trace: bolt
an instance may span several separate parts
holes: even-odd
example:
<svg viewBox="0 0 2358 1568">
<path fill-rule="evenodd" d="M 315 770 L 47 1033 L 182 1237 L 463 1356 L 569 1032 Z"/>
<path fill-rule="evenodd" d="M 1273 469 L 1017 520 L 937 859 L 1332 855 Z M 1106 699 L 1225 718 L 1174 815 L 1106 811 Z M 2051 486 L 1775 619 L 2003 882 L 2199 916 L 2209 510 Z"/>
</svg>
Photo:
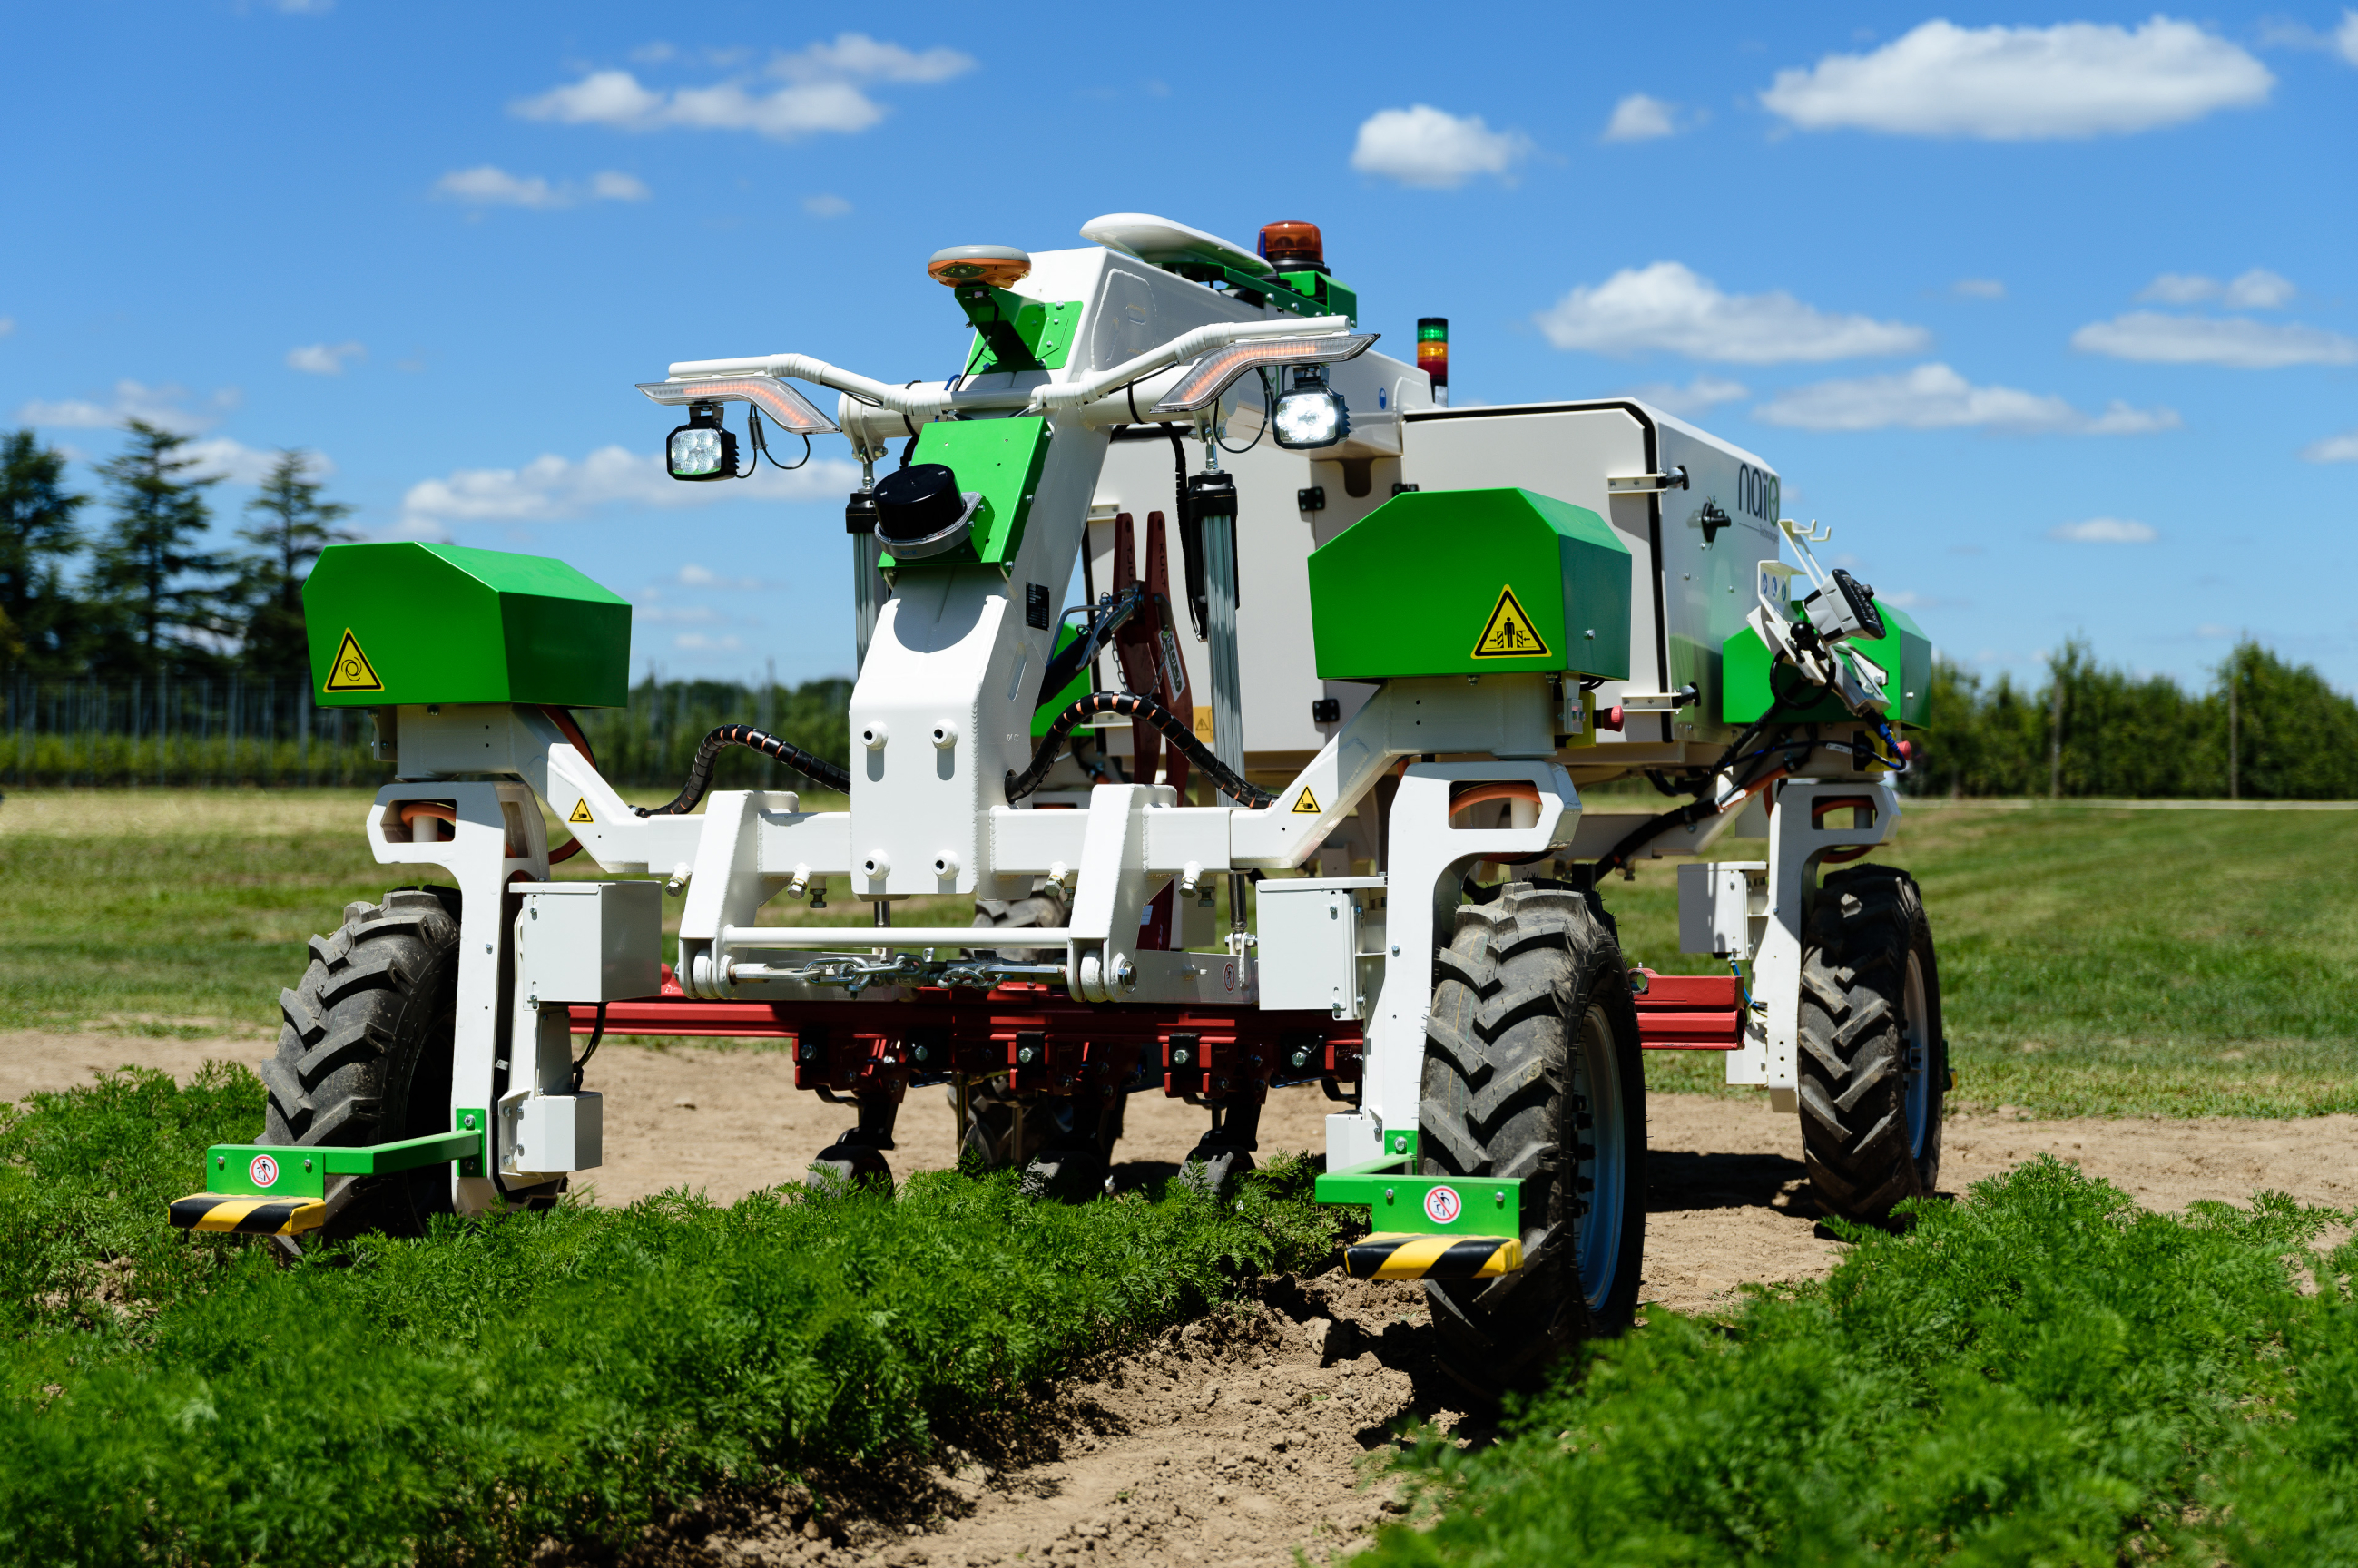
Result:
<svg viewBox="0 0 2358 1568">
<path fill-rule="evenodd" d="M 1404 1154 L 1408 1150 L 1408 1139 L 1406 1134 L 1402 1133 L 1395 1136 L 1393 1142 L 1393 1152 Z"/>
<path fill-rule="evenodd" d="M 1184 1066 L 1189 1064 L 1191 1057 L 1191 1052 L 1186 1047 L 1179 1047 L 1173 1050 L 1171 1058 L 1174 1065 Z"/>
<path fill-rule="evenodd" d="M 303 1169 L 308 1173 L 313 1169 L 313 1160 L 309 1157 L 306 1157 L 303 1162 Z"/>
<path fill-rule="evenodd" d="M 1500 1208 L 1504 1207 L 1506 1195 L 1503 1190 L 1499 1190 L 1494 1193 L 1495 1205 Z"/>
<path fill-rule="evenodd" d="M 1017 1060 L 1019 1065 L 1031 1065 L 1036 1059 L 1037 1054 L 1034 1047 L 1027 1045 L 1018 1048 Z"/>
<path fill-rule="evenodd" d="M 1384 1201 L 1388 1204 L 1394 1202 L 1395 1197 L 1394 1189 L 1387 1187 L 1384 1192 Z"/>
<path fill-rule="evenodd" d="M 217 1155 L 216 1158 L 216 1164 L 217 1168 L 225 1168 L 226 1162 L 225 1157 Z"/>
</svg>

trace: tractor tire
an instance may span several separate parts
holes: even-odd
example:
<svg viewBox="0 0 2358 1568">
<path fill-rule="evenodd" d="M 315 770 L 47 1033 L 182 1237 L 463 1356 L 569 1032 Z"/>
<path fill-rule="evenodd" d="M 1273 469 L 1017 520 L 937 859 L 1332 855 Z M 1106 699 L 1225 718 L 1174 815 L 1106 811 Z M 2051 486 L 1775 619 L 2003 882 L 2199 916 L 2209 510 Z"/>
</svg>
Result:
<svg viewBox="0 0 2358 1568">
<path fill-rule="evenodd" d="M 1498 1279 L 1424 1281 L 1442 1369 L 1484 1403 L 1538 1384 L 1552 1363 L 1579 1340 L 1627 1328 L 1635 1313 L 1644 1249 L 1647 1127 L 1637 1017 L 1616 932 L 1591 892 L 1518 882 L 1485 904 L 1460 906 L 1449 946 L 1440 952 L 1422 1079 L 1421 1169 L 1424 1174 L 1525 1178 L 1520 1214 L 1524 1267 Z"/>
<path fill-rule="evenodd" d="M 961 1142 L 961 1161 L 989 1170 L 1031 1167 L 1044 1151 L 1070 1149 L 1087 1141 L 1075 1136 L 1070 1101 L 1060 1097 L 1010 1093 L 1004 1073 L 968 1085 L 967 1092 L 967 1121 Z M 1044 881 L 1032 893 L 1020 900 L 977 899 L 974 927 L 1009 931 L 1065 925 L 1069 904 L 1062 890 Z M 1122 1130 L 1124 1099 L 1112 1096 L 1096 1130 L 1098 1152 L 1108 1161 Z M 1046 948 L 974 949 L 974 955 L 1016 964 L 1061 960 L 1062 953 Z M 1019 1101 L 1023 1112 L 1022 1146 L 1017 1148 L 1015 1135 Z M 1070 1186 L 1075 1184 L 1053 1173 L 1051 1185 Z M 955 1115 L 958 1087 L 947 1089 Z"/>
<path fill-rule="evenodd" d="M 449 1130 L 460 935 L 460 893 L 449 887 L 395 890 L 380 904 L 350 903 L 340 931 L 310 941 L 311 961 L 297 988 L 281 992 L 282 1026 L 276 1054 L 259 1065 L 267 1094 L 263 1143 L 293 1146 L 352 1146 L 390 1141 Z M 330 1241 L 375 1230 L 396 1236 L 422 1235 L 434 1217 L 452 1213 L 449 1166 L 439 1164 L 355 1183 L 331 1207 L 319 1237 Z M 568 1184 L 563 1179 L 505 1195 L 522 1207 L 548 1207 Z"/>
<path fill-rule="evenodd" d="M 1826 874 L 1812 907 L 1801 967 L 1797 1058 L 1800 1114 L 1807 1170 L 1820 1204 L 1826 1213 L 1866 1224 L 1888 1225 L 1896 1204 L 1936 1191 L 1948 1074 L 1933 942 L 1920 896 L 1911 877 L 1893 867 L 1869 864 Z"/>
</svg>

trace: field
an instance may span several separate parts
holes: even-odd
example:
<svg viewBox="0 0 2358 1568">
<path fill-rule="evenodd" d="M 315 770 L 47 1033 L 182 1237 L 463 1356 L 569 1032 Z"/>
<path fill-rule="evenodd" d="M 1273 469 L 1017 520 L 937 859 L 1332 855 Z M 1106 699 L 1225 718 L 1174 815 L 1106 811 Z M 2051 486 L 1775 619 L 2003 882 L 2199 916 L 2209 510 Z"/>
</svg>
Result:
<svg viewBox="0 0 2358 1568">
<path fill-rule="evenodd" d="M 1925 1214 L 1911 1232 L 1812 1243 L 1833 1264 L 1751 1273 L 1800 1281 L 1650 1321 L 1497 1425 L 1459 1411 L 1422 1359 L 1422 1305 L 1408 1288 L 1353 1286 L 1330 1273 L 1332 1219 L 1303 1203 L 1303 1169 L 1282 1165 L 1225 1212 L 1152 1179 L 1080 1210 L 1026 1203 L 1005 1179 L 914 1175 L 899 1199 L 757 1191 L 724 1206 L 677 1193 L 353 1249 L 291 1270 L 239 1243 L 171 1237 L 156 1221 L 205 1141 L 253 1131 L 259 1086 L 227 1069 L 189 1083 L 125 1076 L 0 1115 L 0 1425 L 12 1453 L 0 1556 L 38 1562 L 770 1561 L 982 1562 L 1087 1553 L 1099 1563 L 1260 1562 L 1366 1545 L 1370 1563 L 1585 1562 L 2331 1562 L 2358 1556 L 2358 1320 L 2347 1217 L 2276 1201 L 2152 1216 L 2069 1165 L 2037 1160 Z M 1923 881 L 1941 945 L 1963 1131 L 2009 1128 L 2001 1171 L 2079 1116 L 2296 1118 L 2358 1108 L 2357 814 L 1936 806 L 1911 808 L 1890 855 Z M 0 1030 L 261 1044 L 310 935 L 385 883 L 357 841 L 358 794 L 36 793 L 0 803 Z M 1677 954 L 1669 861 L 1608 890 L 1630 956 L 1668 970 L 1709 968 Z M 1788 1181 L 1773 1156 L 1667 1156 L 1663 1245 L 1714 1184 Z M 1349 1489 L 1361 1454 L 1399 1452 L 1413 1502 Z M 1712 1063 L 1656 1055 L 1650 1088 L 1709 1092 Z M 819 917 L 864 924 L 867 906 L 843 900 Z"/>
<path fill-rule="evenodd" d="M 2358 1108 L 2358 811 L 2167 811 L 2065 805 L 2017 808 L 1938 803 L 1910 806 L 1887 859 L 1909 868 L 1924 884 L 1942 959 L 1947 1028 L 1963 1104 L 2020 1107 L 2037 1114 L 2309 1115 Z M 99 1029 L 199 1035 L 275 1030 L 276 991 L 300 976 L 308 937 L 334 925 L 345 902 L 378 898 L 388 882 L 358 838 L 362 794 L 325 792 L 30 792 L 0 805 L 0 1029 Z M 1661 860 L 1606 891 L 1629 957 L 1667 972 L 1701 972 L 1711 961 L 1676 953 L 1674 861 Z M 1716 1063 L 1656 1060 L 1656 1087 L 1709 1089 Z M 780 903 L 795 918 L 861 925 L 869 907 L 838 896 L 824 913 Z M 921 901 L 903 919 L 952 919 L 956 900 Z M 1736 843 L 1721 853 L 1766 858 L 1763 846 Z"/>
</svg>

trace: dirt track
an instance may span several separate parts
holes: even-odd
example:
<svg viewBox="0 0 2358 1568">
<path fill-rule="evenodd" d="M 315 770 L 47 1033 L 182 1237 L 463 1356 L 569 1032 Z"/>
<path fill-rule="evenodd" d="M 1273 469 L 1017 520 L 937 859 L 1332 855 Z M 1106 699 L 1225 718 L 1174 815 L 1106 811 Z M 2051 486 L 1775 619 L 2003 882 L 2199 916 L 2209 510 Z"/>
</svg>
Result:
<svg viewBox="0 0 2358 1568">
<path fill-rule="evenodd" d="M 913 1471 L 866 1497 L 848 1529 L 814 1520 L 796 1502 L 681 1519 L 649 1561 L 976 1564 L 1065 1559 L 1116 1565 L 1286 1563 L 1297 1544 L 1316 1559 L 1365 1535 L 1390 1505 L 1386 1492 L 1359 1487 L 1362 1463 L 1401 1416 L 1458 1419 L 1422 1353 L 1423 1307 L 1412 1286 L 1345 1281 L 1331 1273 L 1302 1284 L 1278 1281 L 1260 1312 L 1221 1336 L 1200 1324 L 1065 1395 L 1055 1420 L 1013 1453 L 962 1455 L 951 1468 Z M 1741 1281 L 1805 1279 L 1830 1269 L 1841 1244 L 1819 1238 L 1791 1122 L 1757 1099 L 1651 1095 L 1647 1300 L 1686 1311 L 1725 1303 Z M 792 1177 L 850 1115 L 791 1089 L 791 1065 L 782 1052 L 641 1047 L 617 1041 L 601 1050 L 590 1081 L 608 1095 L 608 1163 L 590 1184 L 599 1201 L 616 1204 L 683 1184 L 723 1201 Z M 1943 1185 L 1955 1192 L 2043 1152 L 2080 1163 L 2156 1209 L 2281 1189 L 2308 1203 L 2358 1208 L 2358 1174 L 2349 1162 L 2358 1119 L 2037 1121 L 1974 1114 L 1947 1123 Z M 209 1057 L 254 1058 L 265 1043 L 0 1033 L 0 1098 L 84 1082 L 99 1068 L 135 1063 L 185 1076 Z M 1201 1113 L 1156 1096 L 1133 1098 L 1116 1179 L 1128 1184 L 1170 1173 L 1193 1143 Z M 898 1173 L 951 1163 L 950 1114 L 937 1089 L 912 1097 L 892 1160 Z M 1327 1104 L 1314 1088 L 1275 1095 L 1263 1122 L 1262 1149 L 1320 1149 Z"/>
</svg>

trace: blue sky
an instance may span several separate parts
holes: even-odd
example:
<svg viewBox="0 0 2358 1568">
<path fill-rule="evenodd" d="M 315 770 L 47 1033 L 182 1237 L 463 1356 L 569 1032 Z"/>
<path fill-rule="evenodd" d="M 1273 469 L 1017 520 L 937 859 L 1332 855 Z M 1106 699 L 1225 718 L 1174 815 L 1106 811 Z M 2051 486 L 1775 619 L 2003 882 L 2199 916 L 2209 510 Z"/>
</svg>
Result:
<svg viewBox="0 0 2358 1568">
<path fill-rule="evenodd" d="M 668 483 L 655 456 L 671 420 L 630 389 L 676 359 L 800 349 L 891 380 L 949 373 L 964 328 L 922 264 L 941 244 L 986 242 L 1058 249 L 1100 211 L 1152 211 L 1247 242 L 1264 221 L 1311 219 L 1386 345 L 1405 355 L 1418 315 L 1448 315 L 1459 404 L 1647 392 L 1777 464 L 1790 513 L 1834 526 L 1831 547 L 1970 666 L 2032 674 L 2041 652 L 2083 633 L 2105 660 L 2199 681 L 2244 630 L 2358 690 L 2358 15 L 2332 5 L 2179 16 L 2132 6 L 1900 12 L 1882 5 L 1358 9 L 1250 40 L 1249 14 L 904 6 L 839 27 L 806 7 L 181 3 L 25 9 L 0 65 L 10 238 L 0 257 L 0 416 L 94 460 L 130 412 L 189 429 L 232 481 L 215 493 L 228 522 L 273 448 L 316 449 L 365 531 L 560 555 L 639 604 L 634 663 L 683 676 L 841 674 L 850 663 L 846 447 L 832 438 L 804 474 L 716 487 Z"/>
</svg>

